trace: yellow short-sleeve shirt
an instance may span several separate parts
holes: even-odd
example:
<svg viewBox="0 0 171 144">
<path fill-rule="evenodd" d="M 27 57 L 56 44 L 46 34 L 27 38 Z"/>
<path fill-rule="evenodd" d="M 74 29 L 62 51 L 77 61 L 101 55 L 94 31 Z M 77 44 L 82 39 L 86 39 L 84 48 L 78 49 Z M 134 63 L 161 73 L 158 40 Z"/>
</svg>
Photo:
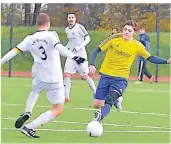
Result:
<svg viewBox="0 0 171 144">
<path fill-rule="evenodd" d="M 125 41 L 122 37 L 122 35 L 113 35 L 115 36 L 111 36 L 102 42 L 99 46 L 102 52 L 103 51 L 107 50 L 105 57 L 100 69 L 100 73 L 105 74 L 111 76 L 119 77 L 123 78 L 128 79 L 130 74 L 130 69 L 132 64 L 136 58 L 137 56 L 141 56 L 145 58 L 146 60 L 149 56 L 150 58 L 150 53 L 146 51 L 144 46 L 139 42 L 136 40 Z"/>
</svg>

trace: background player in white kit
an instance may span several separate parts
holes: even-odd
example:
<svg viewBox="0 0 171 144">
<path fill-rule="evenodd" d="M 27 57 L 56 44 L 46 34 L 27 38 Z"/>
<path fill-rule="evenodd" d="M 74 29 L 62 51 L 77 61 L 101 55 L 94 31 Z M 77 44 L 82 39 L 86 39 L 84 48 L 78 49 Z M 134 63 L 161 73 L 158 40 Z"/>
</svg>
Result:
<svg viewBox="0 0 171 144">
<path fill-rule="evenodd" d="M 16 128 L 20 128 L 23 124 L 29 118 L 33 108 L 38 98 L 40 92 L 44 90 L 47 91 L 48 99 L 52 105 L 51 109 L 45 112 L 28 124 L 24 126 L 21 132 L 28 136 L 32 138 L 40 138 L 36 134 L 35 129 L 40 126 L 52 120 L 61 114 L 63 108 L 63 104 L 65 100 L 64 92 L 63 77 L 61 66 L 60 57 L 59 53 L 73 60 L 79 64 L 83 62 L 86 59 L 75 56 L 62 45 L 59 40 L 57 33 L 52 31 L 48 31 L 50 27 L 50 17 L 46 14 L 42 13 L 37 17 L 36 22 L 38 31 L 31 35 L 26 37 L 21 43 L 17 45 L 17 48 L 15 48 L 6 54 L 1 60 L 1 65 L 15 56 L 20 52 L 29 51 L 34 59 L 34 63 L 32 67 L 32 74 L 33 78 L 32 85 L 32 90 L 27 100 L 25 112 L 16 122 L 15 125 Z"/>
<path fill-rule="evenodd" d="M 68 40 L 68 42 L 66 46 L 72 53 L 82 57 L 86 59 L 87 60 L 87 53 L 85 48 L 86 46 L 90 41 L 90 37 L 87 31 L 84 26 L 78 23 L 76 23 L 76 17 L 74 13 L 69 13 L 68 16 L 67 20 L 69 25 L 68 26 L 65 30 Z M 70 101 L 70 97 L 71 79 L 71 75 L 77 72 L 75 71 L 78 71 L 81 76 L 81 79 L 86 81 L 93 92 L 93 96 L 95 94 L 96 90 L 96 89 L 93 79 L 88 76 L 89 70 L 88 65 L 88 61 L 84 61 L 85 62 L 80 64 L 80 65 L 75 62 L 74 60 L 67 58 L 66 61 L 64 69 L 64 85 L 65 97 L 65 101 L 68 102 Z"/>
</svg>

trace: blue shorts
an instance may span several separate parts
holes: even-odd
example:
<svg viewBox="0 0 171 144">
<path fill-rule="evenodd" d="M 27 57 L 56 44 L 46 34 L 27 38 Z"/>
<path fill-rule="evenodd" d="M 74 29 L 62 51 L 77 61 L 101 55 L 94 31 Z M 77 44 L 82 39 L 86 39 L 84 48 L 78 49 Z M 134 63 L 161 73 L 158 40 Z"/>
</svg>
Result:
<svg viewBox="0 0 171 144">
<path fill-rule="evenodd" d="M 104 75 L 102 74 L 98 84 L 95 96 L 95 99 L 102 100 L 106 100 L 111 90 L 112 91 L 116 91 L 121 97 L 123 93 L 127 86 L 127 80 L 123 78 L 116 77 Z"/>
</svg>

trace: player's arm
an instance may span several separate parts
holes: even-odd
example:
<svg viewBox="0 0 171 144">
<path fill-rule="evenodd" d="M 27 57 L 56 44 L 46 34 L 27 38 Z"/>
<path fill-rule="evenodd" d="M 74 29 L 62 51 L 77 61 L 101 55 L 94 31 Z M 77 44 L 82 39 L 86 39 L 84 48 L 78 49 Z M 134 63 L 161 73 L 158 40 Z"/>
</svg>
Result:
<svg viewBox="0 0 171 144">
<path fill-rule="evenodd" d="M 71 59 L 74 57 L 74 54 L 73 54 L 67 49 L 62 45 L 59 39 L 58 34 L 54 31 L 52 31 L 51 35 L 52 33 L 51 38 L 53 47 L 57 50 L 58 50 L 59 54 L 63 56 L 67 57 Z M 66 33 L 66 28 L 65 31 Z"/>
<path fill-rule="evenodd" d="M 92 56 L 90 62 L 89 72 L 90 74 L 94 74 L 96 70 L 95 65 L 95 61 L 98 55 L 101 51 L 104 51 L 108 49 L 112 44 L 112 43 L 111 39 L 108 38 L 106 39 L 96 48 L 94 50 L 92 54 Z"/>
<path fill-rule="evenodd" d="M 58 51 L 60 54 L 61 55 L 67 57 L 71 59 L 73 59 L 79 64 L 83 63 L 85 60 L 84 58 L 77 56 L 73 55 L 73 53 L 72 53 L 67 49 L 60 43 L 59 43 L 55 45 L 55 47 Z"/>
<path fill-rule="evenodd" d="M 86 47 L 86 46 L 90 41 L 90 37 L 87 31 L 83 25 L 80 25 L 80 29 L 81 29 L 83 35 L 81 36 L 84 36 L 84 40 L 80 45 L 75 47 L 73 50 L 77 51 L 81 49 L 82 48 Z"/>
<path fill-rule="evenodd" d="M 170 64 L 170 59 L 167 60 L 159 57 L 157 56 L 151 56 L 147 58 L 148 61 L 155 64 Z"/>
<path fill-rule="evenodd" d="M 54 46 L 58 51 L 60 55 L 67 57 L 71 59 L 75 56 L 74 54 L 67 49 L 59 42 L 54 45 Z"/>
<path fill-rule="evenodd" d="M 17 48 L 14 48 L 11 50 L 6 54 L 5 54 L 1 60 L 1 65 L 10 60 L 14 57 L 19 53 L 21 52 L 21 50 Z"/>
<path fill-rule="evenodd" d="M 171 63 L 171 59 L 166 60 L 162 58 L 156 56 L 152 56 L 149 52 L 144 49 L 143 46 L 140 46 L 139 53 L 139 55 L 146 59 L 150 62 L 156 64 L 170 64 Z"/>
<path fill-rule="evenodd" d="M 88 35 L 87 34 L 84 38 L 84 40 L 80 45 L 75 47 L 73 50 L 73 51 L 77 51 L 80 50 L 80 49 L 85 47 L 90 41 L 90 36 Z"/>
<path fill-rule="evenodd" d="M 96 47 L 98 48 L 95 48 L 92 54 L 91 60 L 90 61 L 90 65 L 95 65 L 95 61 L 98 55 L 101 51 L 100 47 Z"/>
<path fill-rule="evenodd" d="M 110 38 L 109 37 L 107 38 L 96 48 L 94 50 L 92 54 L 91 60 L 90 61 L 90 65 L 95 65 L 95 61 L 98 55 L 101 51 L 104 51 L 108 49 L 112 44 L 112 42 Z"/>
<path fill-rule="evenodd" d="M 80 25 L 80 27 L 83 33 L 84 39 L 84 40 L 80 45 L 80 47 L 85 47 L 90 41 L 90 37 L 87 31 L 83 25 Z"/>
<path fill-rule="evenodd" d="M 95 61 L 98 55 L 101 51 L 100 47 L 96 47 L 98 48 L 95 48 L 92 54 L 91 60 L 90 61 L 89 72 L 90 74 L 94 74 L 96 71 L 95 65 Z"/>
<path fill-rule="evenodd" d="M 84 40 L 80 45 L 81 48 L 86 46 L 90 41 L 90 36 L 88 34 L 84 36 Z"/>
<path fill-rule="evenodd" d="M 1 66 L 3 64 L 7 61 L 8 61 L 17 55 L 18 53 L 26 51 L 29 51 L 29 36 L 27 36 L 24 40 L 17 45 L 16 48 L 14 48 L 5 55 L 1 60 Z"/>
<path fill-rule="evenodd" d="M 76 56 L 63 46 L 60 41 L 56 32 L 52 32 L 51 38 L 52 42 L 53 45 L 56 50 L 59 50 L 57 51 L 61 54 L 60 55 L 67 57 L 71 59 L 73 59 L 79 64 L 84 62 L 85 60 L 86 59 Z"/>
</svg>

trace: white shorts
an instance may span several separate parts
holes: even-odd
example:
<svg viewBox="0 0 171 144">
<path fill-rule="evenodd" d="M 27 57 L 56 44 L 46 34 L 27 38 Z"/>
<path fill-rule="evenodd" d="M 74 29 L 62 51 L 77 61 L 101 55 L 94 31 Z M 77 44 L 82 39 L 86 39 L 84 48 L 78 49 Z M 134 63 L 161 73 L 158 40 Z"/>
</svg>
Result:
<svg viewBox="0 0 171 144">
<path fill-rule="evenodd" d="M 67 73 L 74 74 L 78 71 L 81 76 L 87 75 L 89 73 L 88 62 L 89 61 L 85 61 L 85 62 L 80 64 L 79 66 L 74 60 L 67 58 L 66 63 L 65 61 L 64 73 Z"/>
<path fill-rule="evenodd" d="M 48 99 L 51 104 L 60 104 L 64 103 L 65 99 L 64 92 L 64 88 L 63 84 L 55 83 L 50 83 L 44 82 L 36 78 L 34 78 L 32 82 L 32 88 L 33 88 L 32 90 L 38 93 L 42 92 L 43 91 L 47 91 L 47 93 Z"/>
</svg>

